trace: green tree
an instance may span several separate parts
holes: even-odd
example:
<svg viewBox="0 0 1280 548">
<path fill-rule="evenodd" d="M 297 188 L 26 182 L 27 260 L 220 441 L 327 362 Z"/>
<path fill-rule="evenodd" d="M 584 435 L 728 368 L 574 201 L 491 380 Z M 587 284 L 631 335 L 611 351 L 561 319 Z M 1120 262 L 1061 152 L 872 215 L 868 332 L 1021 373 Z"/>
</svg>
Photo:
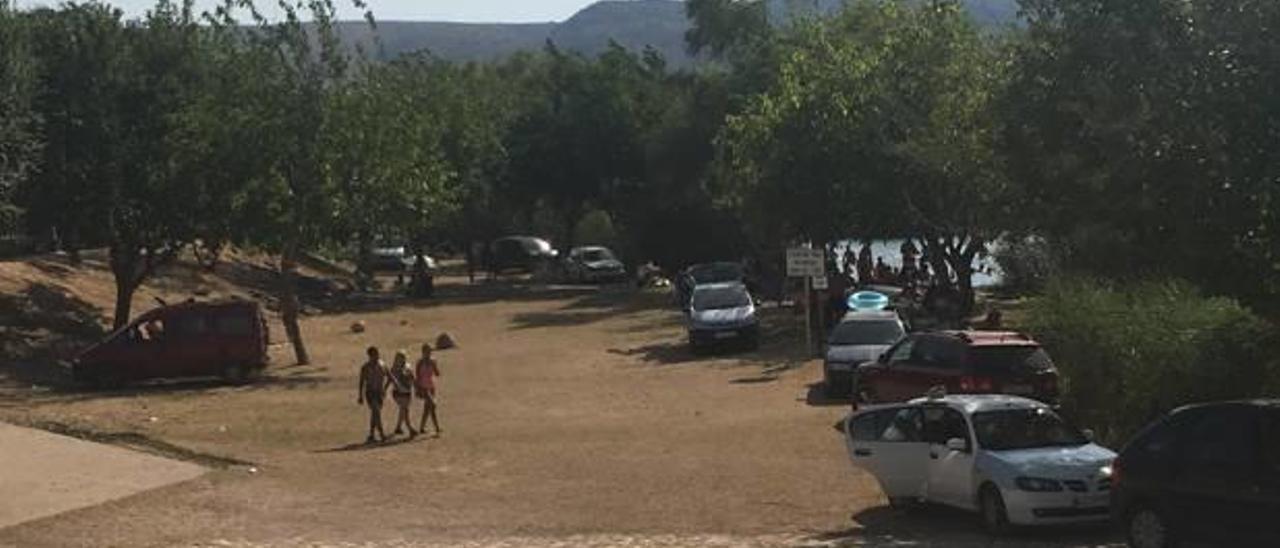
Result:
<svg viewBox="0 0 1280 548">
<path fill-rule="evenodd" d="M 36 229 L 53 229 L 72 251 L 83 245 L 106 244 L 116 286 L 115 327 L 128 323 L 134 291 L 190 240 L 192 211 L 178 167 L 183 161 L 172 141 L 179 123 L 175 114 L 199 85 L 199 29 L 188 5 L 179 6 L 163 0 L 137 24 L 123 25 L 119 11 L 99 3 L 69 4 L 58 10 L 39 10 L 30 16 L 42 68 L 40 92 L 35 103 L 45 121 L 43 170 L 21 190 L 29 221 Z"/>
<path fill-rule="evenodd" d="M 755 98 L 743 114 L 731 116 L 720 139 L 717 181 L 721 197 L 742 210 L 756 238 L 767 242 L 810 241 L 823 244 L 854 235 L 861 237 L 907 236 L 920 240 L 938 272 L 952 272 L 965 303 L 973 304 L 973 260 L 998 233 L 1011 192 L 995 152 L 989 103 L 1004 79 L 1003 51 L 981 34 L 957 2 L 936 1 L 909 8 L 897 2 L 852 1 L 835 20 L 799 23 L 792 29 L 778 79 L 770 91 Z"/>
<path fill-rule="evenodd" d="M 35 65 L 26 28 L 27 22 L 14 9 L 8 0 L 0 0 L 0 230 L 14 230 L 19 212 L 12 202 L 12 191 L 31 173 L 37 162 L 40 144 L 36 114 L 30 105 L 36 80 Z"/>
<path fill-rule="evenodd" d="M 1271 313 L 1280 310 L 1274 206 L 1277 165 L 1272 138 L 1280 124 L 1280 105 L 1273 97 L 1280 73 L 1273 56 L 1280 43 L 1272 30 L 1280 18 L 1280 6 L 1273 2 L 1234 0 L 1223 2 L 1163 0 L 1106 1 L 1025 0 L 1023 6 L 1028 15 L 1027 39 L 1018 46 L 1014 80 L 1002 102 L 1005 147 L 1012 176 L 1026 184 L 1028 222 L 1052 238 L 1070 264 L 1114 277 L 1136 273 L 1167 273 L 1227 292 Z"/>
</svg>

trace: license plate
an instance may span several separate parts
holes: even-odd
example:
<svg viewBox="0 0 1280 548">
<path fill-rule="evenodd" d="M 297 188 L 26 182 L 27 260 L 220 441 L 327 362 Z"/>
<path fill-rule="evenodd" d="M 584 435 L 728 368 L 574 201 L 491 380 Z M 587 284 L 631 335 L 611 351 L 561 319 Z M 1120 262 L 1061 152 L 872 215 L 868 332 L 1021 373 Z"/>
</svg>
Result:
<svg viewBox="0 0 1280 548">
<path fill-rule="evenodd" d="M 737 337 L 737 332 L 733 331 L 721 331 L 714 334 L 714 338 L 719 339 L 728 339 Z"/>
<path fill-rule="evenodd" d="M 1010 394 L 1017 395 L 1031 395 L 1034 393 L 1034 389 L 1031 385 L 1021 384 L 1011 384 L 1005 386 L 1005 391 Z"/>
<path fill-rule="evenodd" d="M 849 372 L 853 371 L 853 365 L 848 363 L 830 363 L 828 366 L 829 370 L 837 372 Z"/>
</svg>

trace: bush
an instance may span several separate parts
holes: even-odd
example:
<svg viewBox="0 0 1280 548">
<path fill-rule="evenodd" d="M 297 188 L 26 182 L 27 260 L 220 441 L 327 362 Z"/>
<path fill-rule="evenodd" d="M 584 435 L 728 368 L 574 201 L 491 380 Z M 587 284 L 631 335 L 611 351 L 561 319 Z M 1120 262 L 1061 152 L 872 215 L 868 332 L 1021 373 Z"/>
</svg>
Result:
<svg viewBox="0 0 1280 548">
<path fill-rule="evenodd" d="M 1038 290 L 1042 288 L 1052 273 L 1057 270 L 1057 261 L 1048 241 L 1038 236 L 1028 236 L 1024 237 L 1012 237 L 1002 242 L 994 249 L 993 256 L 1001 272 L 1001 283 L 1007 288 L 1017 291 Z"/>
<path fill-rule="evenodd" d="M 1264 396 L 1280 390 L 1280 369 L 1268 350 L 1276 347 L 1276 329 L 1229 298 L 1207 298 L 1189 283 L 1171 280 L 1116 284 L 1095 279 L 1073 277 L 1049 281 L 1043 295 L 1031 304 L 1027 328 L 1050 351 L 1062 374 L 1063 410 L 1084 426 L 1095 428 L 1101 440 L 1117 446 L 1155 416 L 1179 406 L 1195 402 Z"/>
</svg>

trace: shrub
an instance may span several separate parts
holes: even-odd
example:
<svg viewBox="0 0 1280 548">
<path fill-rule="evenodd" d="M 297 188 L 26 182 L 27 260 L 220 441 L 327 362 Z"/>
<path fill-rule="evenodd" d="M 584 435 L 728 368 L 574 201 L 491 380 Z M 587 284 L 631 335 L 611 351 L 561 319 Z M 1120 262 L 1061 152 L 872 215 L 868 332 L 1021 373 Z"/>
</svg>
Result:
<svg viewBox="0 0 1280 548">
<path fill-rule="evenodd" d="M 1057 261 L 1048 241 L 1039 236 L 1028 236 L 1024 237 L 1012 237 L 1002 241 L 994 249 L 993 256 L 1001 272 L 1001 282 L 1005 287 L 1016 291 L 1037 290 L 1041 289 L 1049 277 L 1056 269 Z"/>
<path fill-rule="evenodd" d="M 1207 298 L 1189 283 L 1173 280 L 1118 284 L 1090 278 L 1072 277 L 1049 281 L 1042 296 L 1032 302 L 1026 328 L 1051 352 L 1062 374 L 1063 410 L 1084 426 L 1094 427 L 1102 441 L 1117 445 L 1158 414 L 1189 403 L 1275 394 L 1280 384 L 1280 371 L 1268 350 L 1276 347 L 1276 329 L 1229 298 Z"/>
</svg>

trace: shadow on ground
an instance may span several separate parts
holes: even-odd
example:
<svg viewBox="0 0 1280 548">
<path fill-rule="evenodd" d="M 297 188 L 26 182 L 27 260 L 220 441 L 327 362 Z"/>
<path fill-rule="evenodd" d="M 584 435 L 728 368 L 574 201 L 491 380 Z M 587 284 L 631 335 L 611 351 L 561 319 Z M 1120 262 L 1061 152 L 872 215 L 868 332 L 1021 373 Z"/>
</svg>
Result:
<svg viewBox="0 0 1280 548">
<path fill-rule="evenodd" d="M 60 287 L 43 283 L 32 283 L 19 293 L 0 295 L 0 382 L 23 385 L 64 385 L 70 382 L 69 370 L 62 364 L 72 358 L 81 350 L 106 335 L 102 320 L 102 311 L 90 304 L 74 297 Z"/>
<path fill-rule="evenodd" d="M 819 407 L 848 406 L 852 404 L 852 399 L 847 396 L 833 394 L 828 388 L 825 382 L 819 381 L 808 386 L 804 402 L 810 406 Z"/>
<path fill-rule="evenodd" d="M 423 435 L 419 435 L 412 438 L 405 436 L 399 436 L 390 438 L 384 441 L 371 443 L 365 442 L 356 442 L 324 449 L 310 451 L 315 454 L 337 453 L 357 451 L 368 451 L 381 449 L 385 449 L 412 443 L 424 442 L 433 438 L 433 436 Z"/>
<path fill-rule="evenodd" d="M 829 546 L 847 547 L 858 546 L 880 546 L 1015 547 L 1097 547 L 1122 546 L 1120 539 L 1103 524 L 1076 526 L 1044 527 L 1017 529 L 1005 537 L 993 538 L 982 530 L 976 514 L 934 505 L 925 505 L 908 510 L 894 509 L 886 506 L 872 507 L 853 515 L 852 519 L 857 525 L 845 529 L 822 532 L 810 536 L 807 540 Z"/>
</svg>

